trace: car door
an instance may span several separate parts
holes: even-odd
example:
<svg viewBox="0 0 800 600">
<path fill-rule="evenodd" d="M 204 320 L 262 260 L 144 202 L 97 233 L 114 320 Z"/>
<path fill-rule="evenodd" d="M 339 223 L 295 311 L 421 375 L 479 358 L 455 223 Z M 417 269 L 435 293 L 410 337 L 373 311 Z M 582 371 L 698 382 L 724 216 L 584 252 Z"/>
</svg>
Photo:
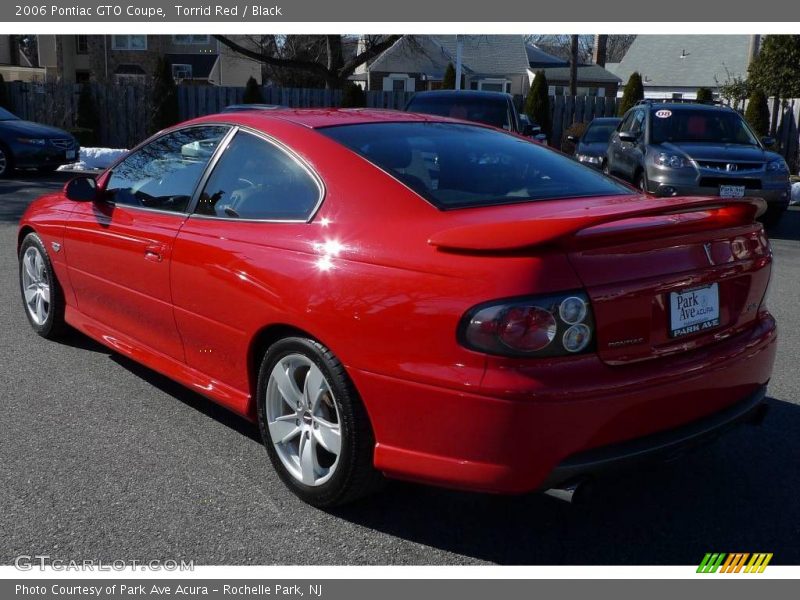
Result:
<svg viewBox="0 0 800 600">
<path fill-rule="evenodd" d="M 634 115 L 634 111 L 629 111 L 625 116 L 617 129 L 611 136 L 607 153 L 609 171 L 614 174 L 622 174 L 624 166 L 624 152 L 623 143 L 620 138 L 620 133 L 629 131 L 630 126 L 633 120 Z"/>
<path fill-rule="evenodd" d="M 65 230 L 64 251 L 79 313 L 101 325 L 131 338 L 144 346 L 180 361 L 184 361 L 184 350 L 176 327 L 172 306 L 169 273 L 174 240 L 187 215 L 187 209 L 208 162 L 230 126 L 209 125 L 184 128 L 160 136 L 130 154 L 99 181 L 99 200 L 77 204 Z"/>
<path fill-rule="evenodd" d="M 642 109 L 635 109 L 632 121 L 628 132 L 635 136 L 635 141 L 624 143 L 624 153 L 626 169 L 626 176 L 630 181 L 634 181 L 637 173 L 643 165 L 643 154 L 646 112 Z"/>
<path fill-rule="evenodd" d="M 280 295 L 275 291 L 290 288 L 302 289 L 306 282 L 298 280 L 294 286 L 285 283 L 298 277 L 308 257 L 281 248 L 283 243 L 307 234 L 308 222 L 321 202 L 323 188 L 320 180 L 305 163 L 285 148 L 259 133 L 239 129 L 221 153 L 202 189 L 193 212 L 183 225 L 175 242 L 171 277 L 177 327 L 186 347 L 186 364 L 216 381 L 238 390 L 249 390 L 247 375 L 248 346 L 255 332 L 267 324 L 278 322 L 295 300 Z M 231 400 L 230 408 L 241 410 Z"/>
</svg>

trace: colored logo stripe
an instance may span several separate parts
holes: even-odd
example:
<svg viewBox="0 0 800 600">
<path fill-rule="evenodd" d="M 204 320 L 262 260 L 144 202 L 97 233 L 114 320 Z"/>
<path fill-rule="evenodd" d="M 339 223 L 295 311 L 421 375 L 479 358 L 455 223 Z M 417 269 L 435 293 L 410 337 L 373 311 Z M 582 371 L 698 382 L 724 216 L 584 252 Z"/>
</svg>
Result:
<svg viewBox="0 0 800 600">
<path fill-rule="evenodd" d="M 744 573 L 763 573 L 773 556 L 773 553 L 733 553 L 729 554 L 723 553 L 706 553 L 696 572 L 703 573 L 739 573 L 744 568 Z"/>
</svg>

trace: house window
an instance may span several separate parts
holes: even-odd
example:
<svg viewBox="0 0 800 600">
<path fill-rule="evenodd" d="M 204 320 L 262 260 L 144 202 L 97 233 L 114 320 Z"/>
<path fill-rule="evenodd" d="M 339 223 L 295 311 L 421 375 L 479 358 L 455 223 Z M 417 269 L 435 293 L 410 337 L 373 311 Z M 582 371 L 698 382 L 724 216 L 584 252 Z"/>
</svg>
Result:
<svg viewBox="0 0 800 600">
<path fill-rule="evenodd" d="M 188 64 L 172 64 L 172 75 L 175 80 L 184 79 L 192 79 L 192 65 Z"/>
<path fill-rule="evenodd" d="M 478 81 L 478 89 L 483 91 L 506 92 L 510 90 L 510 83 L 507 79 L 493 78 L 486 78 Z"/>
<path fill-rule="evenodd" d="M 594 87 L 578 87 L 576 91 L 578 96 L 590 96 L 594 97 L 598 96 L 598 88 Z"/>
<path fill-rule="evenodd" d="M 88 54 L 88 35 L 75 35 L 75 42 L 76 54 L 83 55 Z"/>
<path fill-rule="evenodd" d="M 75 80 L 77 84 L 89 83 L 91 79 L 90 71 L 84 70 L 76 70 L 75 75 Z"/>
<path fill-rule="evenodd" d="M 681 93 L 672 93 L 671 95 L 673 100 L 679 100 L 683 98 L 683 94 Z"/>
<path fill-rule="evenodd" d="M 147 49 L 147 35 L 114 35 L 112 38 L 112 50 L 120 50 L 143 51 Z"/>
<path fill-rule="evenodd" d="M 201 35 L 181 34 L 181 35 L 172 35 L 172 43 L 178 45 L 208 45 L 210 42 L 210 35 Z"/>
<path fill-rule="evenodd" d="M 390 74 L 389 76 L 383 78 L 383 85 L 382 87 L 383 91 L 404 92 L 415 91 L 415 79 L 405 74 Z"/>
</svg>

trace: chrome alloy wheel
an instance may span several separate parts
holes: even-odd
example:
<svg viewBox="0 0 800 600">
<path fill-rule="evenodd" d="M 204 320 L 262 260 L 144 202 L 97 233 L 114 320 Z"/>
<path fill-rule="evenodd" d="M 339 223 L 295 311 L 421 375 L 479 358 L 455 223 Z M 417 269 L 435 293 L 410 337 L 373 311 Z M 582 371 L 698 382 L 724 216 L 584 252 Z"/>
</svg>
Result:
<svg viewBox="0 0 800 600">
<path fill-rule="evenodd" d="M 283 357 L 276 364 L 269 377 L 266 393 L 266 421 L 275 451 L 283 464 L 295 479 L 307 486 L 320 486 L 332 477 L 338 465 L 341 451 L 341 421 L 331 387 L 319 367 L 303 354 L 294 353 Z"/>
<path fill-rule="evenodd" d="M 31 318 L 35 324 L 41 326 L 47 321 L 50 308 L 51 291 L 50 284 L 43 257 L 38 248 L 31 246 L 25 252 L 23 258 L 22 283 L 26 307 Z"/>
</svg>

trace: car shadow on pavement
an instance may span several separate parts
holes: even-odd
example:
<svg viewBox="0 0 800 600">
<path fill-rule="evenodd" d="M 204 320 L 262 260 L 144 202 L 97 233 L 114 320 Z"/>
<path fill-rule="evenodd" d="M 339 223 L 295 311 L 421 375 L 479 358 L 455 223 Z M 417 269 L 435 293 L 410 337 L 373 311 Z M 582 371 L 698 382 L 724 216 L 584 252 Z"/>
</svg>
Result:
<svg viewBox="0 0 800 600">
<path fill-rule="evenodd" d="M 773 564 L 800 564 L 800 445 L 796 442 L 800 424 L 800 406 L 770 397 L 768 414 L 760 426 L 741 425 L 714 442 L 669 463 L 658 464 L 596 482 L 592 496 L 583 505 L 572 505 L 542 494 L 509 497 L 461 492 L 391 481 L 384 491 L 352 504 L 327 511 L 333 516 L 376 531 L 451 553 L 456 564 L 459 556 L 506 565 L 698 565 L 705 552 L 774 552 Z M 107 354 L 111 360 L 170 396 L 259 444 L 260 436 L 257 426 L 177 383 L 75 332 L 61 342 L 79 348 Z M 383 565 L 385 557 L 374 562 Z"/>
<path fill-rule="evenodd" d="M 501 564 L 579 565 L 698 564 L 706 552 L 774 552 L 774 564 L 797 564 L 800 560 L 800 545 L 796 544 L 800 530 L 800 451 L 796 442 L 800 419 L 800 406 L 770 399 L 770 411 L 761 426 L 742 425 L 716 442 L 668 464 L 661 464 L 597 482 L 594 493 L 586 504 L 577 506 L 540 494 L 512 497 L 461 493 L 407 484 L 394 484 L 385 493 L 333 511 L 338 516 L 368 528 L 461 555 Z"/>
</svg>

